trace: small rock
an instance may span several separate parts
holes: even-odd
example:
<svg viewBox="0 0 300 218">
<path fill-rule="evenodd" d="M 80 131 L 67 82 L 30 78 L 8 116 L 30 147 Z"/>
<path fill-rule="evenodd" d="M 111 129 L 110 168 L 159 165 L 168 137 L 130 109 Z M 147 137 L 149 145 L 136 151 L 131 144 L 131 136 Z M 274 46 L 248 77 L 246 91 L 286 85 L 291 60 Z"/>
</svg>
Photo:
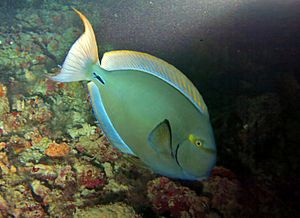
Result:
<svg viewBox="0 0 300 218">
<path fill-rule="evenodd" d="M 71 150 L 71 149 L 68 144 L 64 143 L 59 144 L 55 143 L 51 143 L 53 144 L 50 144 L 48 148 L 46 149 L 45 154 L 50 157 L 63 157 L 67 155 L 68 155 Z"/>
<path fill-rule="evenodd" d="M 112 178 L 114 176 L 113 171 L 112 165 L 108 162 L 106 162 L 102 164 L 104 168 L 105 173 L 108 178 Z"/>
</svg>

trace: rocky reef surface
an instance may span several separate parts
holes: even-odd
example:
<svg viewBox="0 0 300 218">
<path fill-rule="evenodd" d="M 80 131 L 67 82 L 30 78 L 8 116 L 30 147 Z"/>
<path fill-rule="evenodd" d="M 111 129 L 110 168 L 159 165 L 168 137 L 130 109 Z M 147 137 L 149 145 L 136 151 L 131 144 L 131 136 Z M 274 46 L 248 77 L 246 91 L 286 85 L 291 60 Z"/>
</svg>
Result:
<svg viewBox="0 0 300 218">
<path fill-rule="evenodd" d="M 234 109 L 225 115 L 220 117 L 213 113 L 216 135 L 219 146 L 219 162 L 208 179 L 200 182 L 185 182 L 162 177 L 141 166 L 129 157 L 120 153 L 112 147 L 98 127 L 93 116 L 85 84 L 81 82 L 64 84 L 56 83 L 48 79 L 47 75 L 52 75 L 60 71 L 57 65 L 62 63 L 65 55 L 73 42 L 81 33 L 80 21 L 76 15 L 71 12 L 70 6 L 84 8 L 95 25 L 101 21 L 101 16 L 94 9 L 98 5 L 97 1 L 65 1 L 25 0 L 18 3 L 7 0 L 0 3 L 1 17 L 3 21 L 0 28 L 0 217 L 14 217 L 35 218 L 48 217 L 206 217 L 210 218 L 227 217 L 294 217 L 296 201 L 300 195 L 299 190 L 292 189 L 300 183 L 299 177 L 290 175 L 299 169 L 298 160 L 299 154 L 295 147 L 295 142 L 299 142 L 297 130 L 299 115 L 299 83 L 293 74 L 283 74 L 278 85 L 280 92 L 271 92 L 249 97 L 243 93 L 236 98 Z M 104 50 L 111 49 L 112 45 L 104 45 Z M 284 155 L 290 155 L 289 162 L 285 161 Z M 270 144 L 275 146 L 275 150 L 270 149 Z M 292 146 L 285 147 L 290 142 Z"/>
</svg>

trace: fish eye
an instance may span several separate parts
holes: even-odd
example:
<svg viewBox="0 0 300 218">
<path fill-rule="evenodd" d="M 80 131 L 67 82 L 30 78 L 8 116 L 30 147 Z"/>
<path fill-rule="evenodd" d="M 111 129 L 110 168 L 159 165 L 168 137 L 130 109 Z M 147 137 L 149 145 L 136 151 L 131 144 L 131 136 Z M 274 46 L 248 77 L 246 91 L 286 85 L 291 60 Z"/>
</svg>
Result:
<svg viewBox="0 0 300 218">
<path fill-rule="evenodd" d="M 198 148 L 207 153 L 214 154 L 216 154 L 216 150 L 212 148 L 206 147 L 204 146 L 205 142 L 205 141 L 192 134 L 190 134 L 188 138 L 189 141 Z"/>
<path fill-rule="evenodd" d="M 199 140 L 195 140 L 195 145 L 198 147 L 203 147 L 203 141 Z"/>
<path fill-rule="evenodd" d="M 190 142 L 199 148 L 204 148 L 204 141 L 200 139 L 192 134 L 190 134 L 189 137 Z"/>
</svg>

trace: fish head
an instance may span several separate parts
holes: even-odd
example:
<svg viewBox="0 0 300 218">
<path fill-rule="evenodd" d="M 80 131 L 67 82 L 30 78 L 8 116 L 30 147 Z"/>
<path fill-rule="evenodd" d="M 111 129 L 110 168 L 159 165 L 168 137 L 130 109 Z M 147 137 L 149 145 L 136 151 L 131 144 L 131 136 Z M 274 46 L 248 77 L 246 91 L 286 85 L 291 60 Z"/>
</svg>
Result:
<svg viewBox="0 0 300 218">
<path fill-rule="evenodd" d="M 216 147 L 214 138 L 213 133 L 211 128 L 204 131 L 196 131 L 192 132 L 185 137 L 177 146 L 175 154 L 175 157 L 178 164 L 182 169 L 185 176 L 186 174 L 186 179 L 191 180 L 201 180 L 205 179 L 209 176 L 212 169 L 215 165 L 216 161 Z"/>
</svg>

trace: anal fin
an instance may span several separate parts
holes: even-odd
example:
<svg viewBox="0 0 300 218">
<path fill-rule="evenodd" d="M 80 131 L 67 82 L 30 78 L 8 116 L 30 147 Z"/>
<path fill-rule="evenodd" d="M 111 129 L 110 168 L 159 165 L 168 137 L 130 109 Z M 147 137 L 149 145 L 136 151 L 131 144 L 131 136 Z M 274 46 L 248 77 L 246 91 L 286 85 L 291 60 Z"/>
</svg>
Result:
<svg viewBox="0 0 300 218">
<path fill-rule="evenodd" d="M 90 95 L 91 103 L 92 104 L 94 113 L 99 123 L 100 128 L 101 128 L 108 139 L 112 144 L 114 147 L 118 148 L 121 152 L 133 155 L 135 155 L 128 145 L 126 144 L 116 130 L 111 122 L 111 121 L 107 114 L 104 106 L 102 100 L 99 90 L 97 86 L 94 82 L 88 82 L 88 87 Z"/>
</svg>

